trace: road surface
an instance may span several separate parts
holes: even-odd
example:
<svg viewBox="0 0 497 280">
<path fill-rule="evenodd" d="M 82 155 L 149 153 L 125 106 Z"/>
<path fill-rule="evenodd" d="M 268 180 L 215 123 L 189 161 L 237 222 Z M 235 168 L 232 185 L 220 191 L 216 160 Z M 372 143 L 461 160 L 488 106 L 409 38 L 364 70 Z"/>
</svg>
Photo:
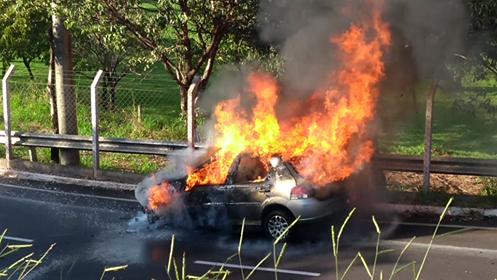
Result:
<svg viewBox="0 0 497 280">
<path fill-rule="evenodd" d="M 174 250 L 179 265 L 184 251 L 186 258 L 186 270 L 189 274 L 200 275 L 212 267 L 224 263 L 226 258 L 236 253 L 239 241 L 237 229 L 201 230 L 189 227 L 188 221 L 180 216 L 174 225 L 149 225 L 131 193 L 94 190 L 72 186 L 3 179 L 0 182 L 0 230 L 8 229 L 7 238 L 2 245 L 32 243 L 35 252 L 40 256 L 52 243 L 56 243 L 54 250 L 50 252 L 45 263 L 31 274 L 30 279 L 99 279 L 105 267 L 128 264 L 128 268 L 124 271 L 106 274 L 106 279 L 168 279 L 165 270 L 169 254 L 172 234 L 176 239 Z M 493 222 L 467 226 L 451 225 L 440 229 L 440 233 L 457 232 L 435 241 L 419 279 L 497 279 L 497 225 Z M 296 238 L 289 244 L 281 262 L 278 279 L 335 279 L 335 265 L 328 225 L 322 224 L 309 227 L 299 227 Z M 417 237 L 400 261 L 399 267 L 414 261 L 421 263 L 434 228 L 431 223 L 425 222 L 402 221 L 392 216 L 380 217 L 383 239 L 379 250 L 394 249 L 379 256 L 376 269 L 376 280 L 383 272 L 384 280 L 388 278 L 400 252 L 412 236 Z M 352 220 L 344 233 L 339 253 L 339 270 L 341 274 L 359 251 L 370 264 L 370 271 L 374 260 L 376 233 L 370 219 L 360 213 Z M 242 259 L 244 276 L 268 253 L 272 251 L 272 245 L 257 228 L 247 228 L 242 248 Z M 274 279 L 273 260 L 271 256 L 250 279 Z M 369 279 L 367 273 L 359 259 L 352 266 L 345 279 Z M 233 272 L 230 279 L 241 279 L 241 269 L 237 257 L 229 262 L 228 269 Z M 411 267 L 395 275 L 394 279 L 413 279 Z M 4 267 L 13 258 L 0 260 L 0 267 Z M 338 215 L 330 222 L 342 220 L 345 215 Z"/>
</svg>

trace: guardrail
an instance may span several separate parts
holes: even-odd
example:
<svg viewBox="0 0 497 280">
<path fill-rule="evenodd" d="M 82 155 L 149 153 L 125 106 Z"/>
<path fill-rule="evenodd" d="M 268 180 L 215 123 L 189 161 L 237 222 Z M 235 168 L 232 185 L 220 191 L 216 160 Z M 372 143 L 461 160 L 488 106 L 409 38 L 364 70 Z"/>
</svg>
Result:
<svg viewBox="0 0 497 280">
<path fill-rule="evenodd" d="M 98 143 L 100 152 L 106 152 L 124 153 L 169 156 L 178 154 L 178 151 L 188 147 L 187 143 L 180 142 L 141 140 L 134 140 L 119 138 L 106 138 L 100 137 Z M 12 132 L 11 137 L 12 145 L 28 147 L 33 150 L 39 147 L 52 148 L 62 148 L 84 150 L 92 151 L 94 143 L 91 136 L 42 134 L 30 133 Z M 470 159 L 460 158 L 434 158 L 431 162 L 431 172 L 436 173 L 462 175 L 493 176 L 497 177 L 497 160 Z M 373 162 L 379 169 L 395 171 L 418 172 L 423 172 L 423 157 L 379 154 L 373 158 Z M 4 131 L 0 131 L 0 143 L 6 143 L 7 138 Z M 206 147 L 202 145 L 196 145 L 197 150 Z"/>
<path fill-rule="evenodd" d="M 464 175 L 487 176 L 497 177 L 497 160 L 460 158 L 432 158 L 430 168 L 430 172 L 435 173 L 447 174 Z M 423 172 L 423 158 L 414 156 L 388 155 L 382 154 L 374 157 L 373 161 L 378 167 L 385 170 L 396 171 L 419 172 Z"/>
<path fill-rule="evenodd" d="M 180 142 L 155 141 L 151 140 L 133 140 L 122 138 L 111 138 L 99 137 L 98 145 L 101 152 L 109 152 L 137 154 L 156 155 L 169 156 L 175 153 L 173 151 L 187 148 L 187 144 Z M 71 135 L 51 134 L 25 133 L 15 131 L 11 133 L 11 144 L 17 146 L 22 146 L 30 148 L 57 148 L 83 150 L 91 151 L 94 147 L 92 136 Z M 5 144 L 7 139 L 5 131 L 0 131 L 0 142 Z"/>
</svg>

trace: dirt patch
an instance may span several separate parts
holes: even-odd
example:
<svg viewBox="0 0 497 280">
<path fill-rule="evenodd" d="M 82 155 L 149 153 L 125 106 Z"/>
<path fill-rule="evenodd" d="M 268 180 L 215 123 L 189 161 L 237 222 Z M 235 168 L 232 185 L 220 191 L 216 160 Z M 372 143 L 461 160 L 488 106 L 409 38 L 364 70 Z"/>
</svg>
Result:
<svg viewBox="0 0 497 280">
<path fill-rule="evenodd" d="M 431 191 L 444 192 L 448 194 L 477 195 L 481 195 L 486 188 L 487 184 L 484 177 L 476 176 L 454 175 L 440 174 L 431 174 Z M 406 172 L 386 171 L 385 176 L 387 183 L 387 187 L 389 190 L 402 191 L 408 191 L 417 192 L 422 190 L 423 180 L 423 175 L 418 173 L 410 172 Z"/>
</svg>

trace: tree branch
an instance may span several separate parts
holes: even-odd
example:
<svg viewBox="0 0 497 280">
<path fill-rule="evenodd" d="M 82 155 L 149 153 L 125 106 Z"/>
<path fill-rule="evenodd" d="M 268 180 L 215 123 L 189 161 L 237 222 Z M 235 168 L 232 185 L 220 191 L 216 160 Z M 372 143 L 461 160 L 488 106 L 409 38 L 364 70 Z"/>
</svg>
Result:
<svg viewBox="0 0 497 280">
<path fill-rule="evenodd" d="M 111 4 L 109 0 L 102 1 L 107 8 L 108 11 L 117 22 L 125 26 L 137 39 L 142 45 L 152 51 L 156 50 L 158 45 L 153 39 L 149 38 L 145 31 L 130 20 L 125 16 L 119 13 L 116 7 Z M 167 56 L 167 55 L 161 52 L 160 57 L 161 61 L 163 62 L 167 69 L 179 85 L 181 84 L 180 75 L 178 75 L 179 71 L 177 68 Z"/>
</svg>

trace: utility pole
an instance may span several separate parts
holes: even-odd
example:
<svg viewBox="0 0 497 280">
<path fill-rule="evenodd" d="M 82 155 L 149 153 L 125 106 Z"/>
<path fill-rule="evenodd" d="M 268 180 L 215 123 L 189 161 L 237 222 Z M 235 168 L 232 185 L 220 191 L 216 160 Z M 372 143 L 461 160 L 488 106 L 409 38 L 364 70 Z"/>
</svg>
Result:
<svg viewBox="0 0 497 280">
<path fill-rule="evenodd" d="M 52 16 L 53 40 L 55 64 L 55 85 L 58 128 L 60 134 L 78 134 L 77 122 L 76 97 L 74 85 L 71 36 L 64 25 L 64 20 L 54 13 Z M 59 156 L 61 165 L 79 165 L 80 162 L 79 151 L 72 149 L 60 149 Z M 52 2 L 53 8 L 56 8 L 56 4 Z"/>
</svg>

